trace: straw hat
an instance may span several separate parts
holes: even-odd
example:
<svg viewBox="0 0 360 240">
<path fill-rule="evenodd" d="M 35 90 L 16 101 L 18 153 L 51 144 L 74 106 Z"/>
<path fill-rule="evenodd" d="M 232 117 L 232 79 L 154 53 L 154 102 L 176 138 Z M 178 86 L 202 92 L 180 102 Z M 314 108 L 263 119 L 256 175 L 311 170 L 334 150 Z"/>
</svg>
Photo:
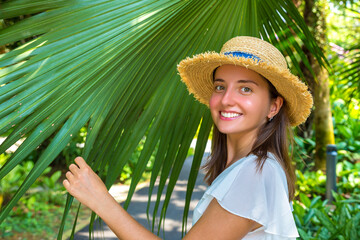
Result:
<svg viewBox="0 0 360 240">
<path fill-rule="evenodd" d="M 179 63 L 178 68 L 182 81 L 186 84 L 190 93 L 194 94 L 195 98 L 205 105 L 209 106 L 209 101 L 213 91 L 213 72 L 217 67 L 227 64 L 231 64 L 248 68 L 258 73 L 270 81 L 287 103 L 287 111 L 291 125 L 296 126 L 302 123 L 306 120 L 310 113 L 313 102 L 312 97 L 308 90 L 308 87 L 289 71 L 286 61 L 284 57 L 279 50 L 269 43 L 257 38 L 244 36 L 240 36 L 231 39 L 224 44 L 220 53 L 213 52 L 209 52 L 196 55 L 191 58 L 186 58 Z"/>
</svg>

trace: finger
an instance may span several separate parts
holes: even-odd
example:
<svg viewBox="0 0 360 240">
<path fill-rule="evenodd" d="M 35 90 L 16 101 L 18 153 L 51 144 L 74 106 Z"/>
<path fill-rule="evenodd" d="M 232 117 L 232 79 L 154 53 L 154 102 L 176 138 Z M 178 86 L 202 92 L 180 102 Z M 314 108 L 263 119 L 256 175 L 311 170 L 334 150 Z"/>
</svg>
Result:
<svg viewBox="0 0 360 240">
<path fill-rule="evenodd" d="M 69 170 L 65 175 L 69 183 L 73 181 L 74 177 L 74 176 Z"/>
<path fill-rule="evenodd" d="M 73 175 L 74 174 L 77 175 L 79 170 L 79 167 L 77 165 L 73 164 L 72 163 L 69 167 L 69 169 Z"/>
<path fill-rule="evenodd" d="M 63 185 L 68 192 L 71 192 L 69 191 L 70 189 L 70 184 L 68 180 L 66 179 L 64 180 L 63 181 Z"/>
<path fill-rule="evenodd" d="M 75 158 L 75 162 L 79 167 L 80 168 L 84 168 L 88 166 L 84 159 L 81 157 L 77 157 Z"/>
</svg>

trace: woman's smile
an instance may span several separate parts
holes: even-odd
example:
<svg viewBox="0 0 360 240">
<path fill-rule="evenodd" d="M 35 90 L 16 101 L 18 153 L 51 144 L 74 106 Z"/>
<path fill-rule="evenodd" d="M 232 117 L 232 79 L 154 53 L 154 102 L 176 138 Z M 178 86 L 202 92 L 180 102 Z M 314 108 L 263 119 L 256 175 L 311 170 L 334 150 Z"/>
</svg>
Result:
<svg viewBox="0 0 360 240">
<path fill-rule="evenodd" d="M 220 111 L 220 119 L 222 120 L 229 121 L 237 119 L 241 117 L 242 115 L 241 113 L 229 111 Z"/>
</svg>

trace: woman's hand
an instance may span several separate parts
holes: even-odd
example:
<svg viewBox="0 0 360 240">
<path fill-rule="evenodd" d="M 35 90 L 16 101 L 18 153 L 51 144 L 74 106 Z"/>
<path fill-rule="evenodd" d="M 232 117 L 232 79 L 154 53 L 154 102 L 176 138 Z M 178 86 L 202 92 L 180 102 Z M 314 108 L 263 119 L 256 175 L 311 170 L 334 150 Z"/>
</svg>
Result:
<svg viewBox="0 0 360 240">
<path fill-rule="evenodd" d="M 127 239 L 131 240 L 144 239 L 150 240 L 159 238 L 136 221 L 122 208 L 108 192 L 107 188 L 102 181 L 90 167 L 86 163 L 83 158 L 78 157 L 74 160 L 76 164 L 72 164 L 69 166 L 69 170 L 66 174 L 66 179 L 62 182 L 67 191 L 83 204 L 93 210 L 110 228 L 117 236 L 120 239 Z"/>
<path fill-rule="evenodd" d="M 72 164 L 69 166 L 69 170 L 66 174 L 66 179 L 62 182 L 67 191 L 79 201 L 91 209 L 96 213 L 98 209 L 104 201 L 107 198 L 111 197 L 106 187 L 102 181 L 96 173 L 90 168 L 82 157 L 78 157 L 74 160 L 76 164 Z"/>
</svg>

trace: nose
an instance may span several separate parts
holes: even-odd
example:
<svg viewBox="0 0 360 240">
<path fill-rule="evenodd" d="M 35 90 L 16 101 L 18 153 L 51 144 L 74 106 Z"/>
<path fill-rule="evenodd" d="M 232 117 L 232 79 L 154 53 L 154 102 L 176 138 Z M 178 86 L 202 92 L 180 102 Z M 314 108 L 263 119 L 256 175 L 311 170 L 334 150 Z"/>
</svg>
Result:
<svg viewBox="0 0 360 240">
<path fill-rule="evenodd" d="M 228 88 L 224 93 L 221 100 L 221 103 L 226 106 L 231 106 L 235 104 L 235 92 L 230 88 Z"/>
</svg>

